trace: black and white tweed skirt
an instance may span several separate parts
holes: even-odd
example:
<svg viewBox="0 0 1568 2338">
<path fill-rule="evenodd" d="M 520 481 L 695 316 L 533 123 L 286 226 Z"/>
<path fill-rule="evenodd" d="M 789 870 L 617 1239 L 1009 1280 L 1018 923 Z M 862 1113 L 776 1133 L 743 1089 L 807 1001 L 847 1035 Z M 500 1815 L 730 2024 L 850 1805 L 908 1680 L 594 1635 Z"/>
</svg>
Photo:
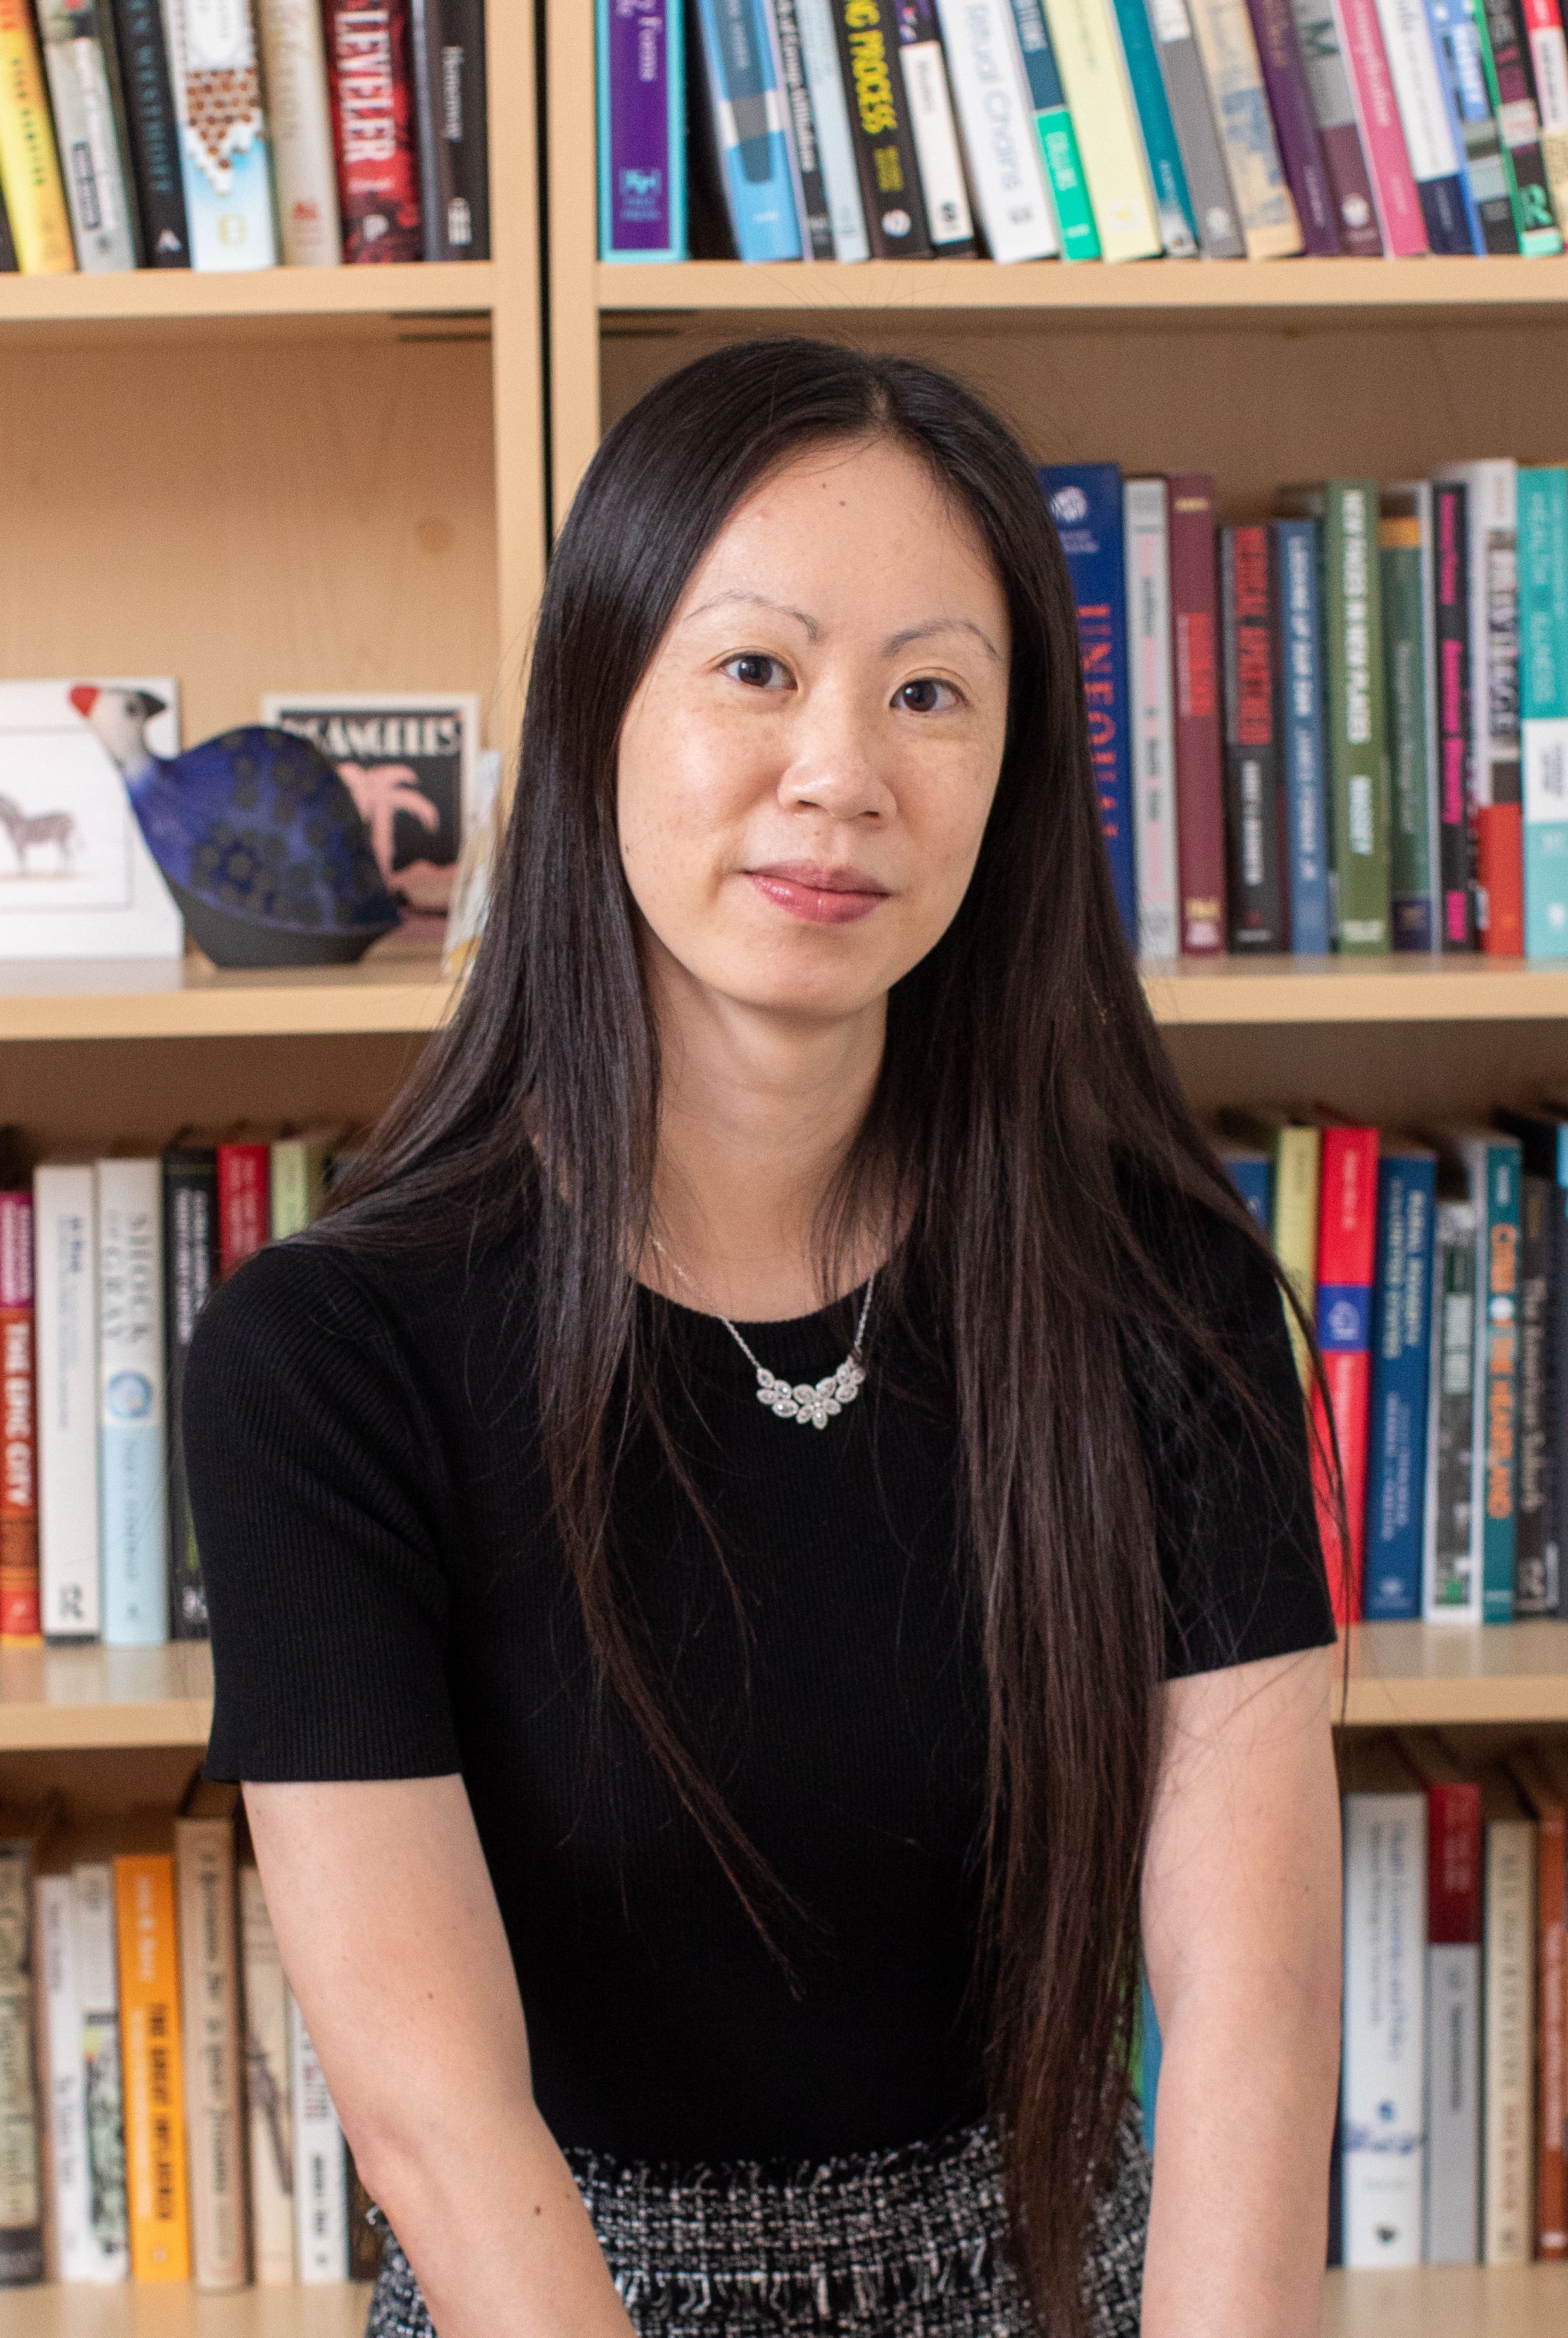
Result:
<svg viewBox="0 0 1568 2338">
<path fill-rule="evenodd" d="M 573 2149 L 565 2153 L 629 2318 L 640 2338 L 1038 2338 L 1006 2246 L 1001 2155 L 993 2128 L 982 2122 L 931 2143 L 799 2166 L 652 2166 Z M 1094 2338 L 1137 2338 L 1152 2170 L 1134 2114 L 1128 2115 L 1118 2182 L 1100 2201 L 1083 2281 Z M 389 2230 L 367 2323 L 367 2338 L 433 2338 L 431 2320 L 407 2258 Z"/>
</svg>

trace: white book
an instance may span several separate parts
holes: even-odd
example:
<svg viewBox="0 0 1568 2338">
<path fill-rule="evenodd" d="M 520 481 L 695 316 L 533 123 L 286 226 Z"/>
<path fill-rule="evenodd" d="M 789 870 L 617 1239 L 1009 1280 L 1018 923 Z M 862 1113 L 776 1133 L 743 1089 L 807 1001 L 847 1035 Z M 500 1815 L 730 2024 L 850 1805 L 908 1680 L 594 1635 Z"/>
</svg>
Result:
<svg viewBox="0 0 1568 2338">
<path fill-rule="evenodd" d="M 1009 0 L 936 0 L 943 41 L 977 208 L 992 259 L 1002 263 L 1056 256 L 1060 247 L 1054 211 L 1040 152 L 1031 100 Z"/>
<path fill-rule="evenodd" d="M 818 161 L 826 191 L 836 261 L 860 262 L 869 258 L 869 246 L 856 162 L 854 139 L 832 18 L 832 0 L 797 0 L 797 22 L 817 132 Z"/>
<path fill-rule="evenodd" d="M 1174 717 L 1168 486 L 1163 477 L 1130 478 L 1123 482 L 1123 523 L 1132 732 L 1131 741 L 1139 956 L 1149 958 L 1173 958 L 1179 954 L 1179 887 L 1174 762 Z"/>
<path fill-rule="evenodd" d="M 936 256 L 941 257 L 945 247 L 971 241 L 974 229 L 943 49 L 939 39 L 902 44 L 900 60 L 929 231 Z"/>
<path fill-rule="evenodd" d="M 59 157 L 78 266 L 84 272 L 125 271 L 136 268 L 135 232 L 131 214 L 130 179 L 100 27 L 107 15 L 106 5 L 98 15 L 65 0 L 41 0 L 38 15 Z"/>
<path fill-rule="evenodd" d="M 1484 811 L 1497 804 L 1520 804 L 1522 792 L 1517 560 L 1517 464 L 1508 458 L 1440 467 L 1434 478 L 1465 485 L 1470 670 L 1470 784 L 1476 807 Z M 1485 930 L 1489 909 L 1484 887 L 1476 886 L 1477 921 Z"/>
<path fill-rule="evenodd" d="M 1490 1776 L 1483 1788 L 1485 1832 L 1484 1904 L 1484 1999 L 1483 2264 L 1489 2265 L 1528 2262 L 1534 2254 L 1534 2055 L 1535 2023 L 1535 1926 L 1536 1830 L 1510 1785 Z"/>
<path fill-rule="evenodd" d="M 1425 0 L 1375 0 L 1389 71 L 1412 174 L 1417 187 L 1436 179 L 1460 177 L 1463 166 L 1452 126 Z"/>
<path fill-rule="evenodd" d="M 294 2164 L 289 1990 L 259 1871 L 253 1864 L 242 1863 L 239 1871 L 239 1906 L 245 2033 L 244 2053 L 251 2245 L 253 2276 L 259 2285 L 291 2284 L 295 2276 Z"/>
<path fill-rule="evenodd" d="M 347 2279 L 348 2269 L 348 2185 L 345 2142 L 323 2072 L 292 1991 L 288 1999 L 290 2047 L 294 2157 L 297 2278 L 303 2284 L 338 2283 Z"/>
<path fill-rule="evenodd" d="M 129 2275 L 128 2231 L 116 1935 L 116 1911 L 112 1864 L 106 1860 L 79 1862 L 72 1876 L 75 1979 L 80 2018 L 80 2051 L 83 2062 L 94 2277 L 101 2282 L 124 2281 Z"/>
<path fill-rule="evenodd" d="M 1419 2264 L 1422 2254 L 1425 2174 L 1426 1881 L 1426 1800 L 1412 1781 L 1407 1790 L 1381 1790 L 1408 1773 L 1393 1756 L 1374 1749 L 1357 1756 L 1352 1777 L 1365 1777 L 1380 1790 L 1348 1791 L 1344 1798 L 1344 2035 L 1342 2088 L 1343 2262 L 1348 2268 Z"/>
<path fill-rule="evenodd" d="M 37 1953 L 41 2077 L 47 2140 L 47 2182 L 57 2277 L 66 2283 L 96 2278 L 86 2140 L 84 2073 L 81 2019 L 75 1972 L 72 1877 L 69 1872 L 49 1872 L 34 1877 L 34 1898 Z"/>
<path fill-rule="evenodd" d="M 97 1281 L 94 1181 L 92 1163 L 62 1161 L 43 1164 L 34 1174 L 34 1269 L 41 1600 L 42 1630 L 48 1638 L 96 1639 L 100 1626 Z"/>
<path fill-rule="evenodd" d="M 272 171 L 250 0 L 161 0 L 172 90 L 179 126 L 181 172 L 193 270 L 246 270 L 276 265 L 279 258 L 274 218 Z"/>
<path fill-rule="evenodd" d="M 258 26 L 265 76 L 268 121 L 271 132 L 278 220 L 285 264 L 331 267 L 342 263 L 342 250 L 336 164 L 319 0 L 257 0 Z"/>
<path fill-rule="evenodd" d="M 164 1347 L 161 1162 L 155 1158 L 100 1160 L 95 1167 L 98 1239 L 102 1628 L 105 1645 L 159 1645 L 169 1638 L 169 1569 L 164 1420 Z"/>
</svg>

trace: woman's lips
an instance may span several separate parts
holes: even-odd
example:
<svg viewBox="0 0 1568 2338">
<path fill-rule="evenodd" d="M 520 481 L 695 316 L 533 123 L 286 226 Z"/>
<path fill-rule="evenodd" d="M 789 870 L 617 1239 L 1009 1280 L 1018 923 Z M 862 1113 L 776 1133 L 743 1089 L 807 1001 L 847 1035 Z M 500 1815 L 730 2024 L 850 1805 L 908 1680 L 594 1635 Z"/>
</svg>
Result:
<svg viewBox="0 0 1568 2338">
<path fill-rule="evenodd" d="M 750 881 L 768 899 L 802 921 L 827 924 L 848 924 L 867 918 L 887 897 L 887 890 L 865 872 L 853 869 L 838 869 L 801 862 L 776 864 L 745 872 Z"/>
</svg>

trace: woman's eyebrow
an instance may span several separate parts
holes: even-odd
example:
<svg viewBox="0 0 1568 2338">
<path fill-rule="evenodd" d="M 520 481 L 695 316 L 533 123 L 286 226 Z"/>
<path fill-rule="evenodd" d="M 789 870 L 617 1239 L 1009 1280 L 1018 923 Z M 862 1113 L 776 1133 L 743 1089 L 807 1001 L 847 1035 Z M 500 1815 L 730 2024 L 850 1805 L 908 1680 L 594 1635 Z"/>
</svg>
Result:
<svg viewBox="0 0 1568 2338">
<path fill-rule="evenodd" d="M 798 608 L 779 603 L 765 594 L 738 588 L 720 594 L 689 612 L 685 623 L 730 603 L 743 603 L 769 609 L 799 624 L 805 631 L 808 639 L 814 643 L 821 639 L 822 628 L 819 622 Z"/>
<path fill-rule="evenodd" d="M 979 642 L 995 663 L 1001 663 L 1000 653 L 983 630 L 970 620 L 960 618 L 945 618 L 933 620 L 903 629 L 888 638 L 885 644 L 885 653 L 891 655 L 915 642 L 946 632 L 961 629 L 970 634 Z"/>
</svg>

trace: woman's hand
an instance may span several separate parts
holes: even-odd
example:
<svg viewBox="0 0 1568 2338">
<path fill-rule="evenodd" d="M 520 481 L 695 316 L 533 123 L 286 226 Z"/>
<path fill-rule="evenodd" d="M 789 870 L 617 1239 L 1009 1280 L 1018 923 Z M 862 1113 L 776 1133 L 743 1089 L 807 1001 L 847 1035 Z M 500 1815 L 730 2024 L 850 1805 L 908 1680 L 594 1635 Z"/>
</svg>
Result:
<svg viewBox="0 0 1568 2338">
<path fill-rule="evenodd" d="M 1165 1744 L 1142 1897 L 1146 1966 L 1161 2033 L 1153 2197 L 1142 2316 L 1147 2338 L 1318 2338 L 1326 2239 L 1328 2176 L 1339 2064 L 1342 1950 L 1339 1812 L 1329 1725 L 1336 1650 L 1277 1658 L 1171 1683 L 1167 1689 Z"/>
<path fill-rule="evenodd" d="M 512 1960 L 460 1777 L 377 1783 L 248 1786 L 245 1799 L 261 1875 L 285 1964 L 364 2182 L 390 2221 L 419 2281 L 441 2338 L 626 2338 L 630 2329 L 571 2175 L 533 2103 L 524 2024 Z"/>
</svg>

